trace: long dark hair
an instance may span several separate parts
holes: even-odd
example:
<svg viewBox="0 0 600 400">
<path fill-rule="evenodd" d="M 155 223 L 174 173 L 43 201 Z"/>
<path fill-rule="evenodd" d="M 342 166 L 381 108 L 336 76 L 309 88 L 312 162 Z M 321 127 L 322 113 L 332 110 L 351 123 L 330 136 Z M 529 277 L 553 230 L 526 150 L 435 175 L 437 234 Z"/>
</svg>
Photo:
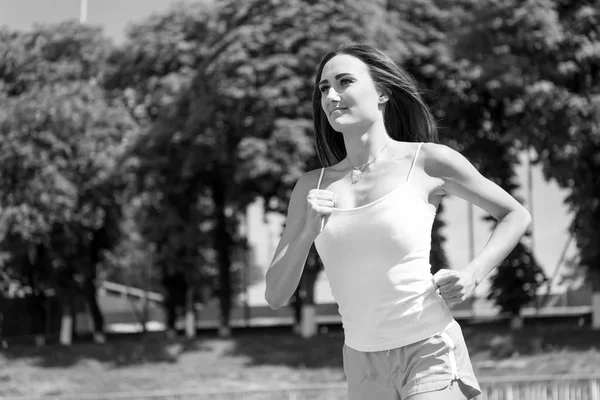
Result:
<svg viewBox="0 0 600 400">
<path fill-rule="evenodd" d="M 393 139 L 398 141 L 419 142 L 437 142 L 437 130 L 435 121 L 429 109 L 422 98 L 414 78 L 383 52 L 369 45 L 354 43 L 342 45 L 337 49 L 326 54 L 322 59 L 316 73 L 313 95 L 313 118 L 317 152 L 319 158 L 323 166 L 332 166 L 346 157 L 346 152 L 342 135 L 334 130 L 329 123 L 321 105 L 321 93 L 318 86 L 324 65 L 335 56 L 344 54 L 356 57 L 367 65 L 370 75 L 378 89 L 385 91 L 389 96 L 384 115 L 384 122 L 387 133 Z"/>
</svg>

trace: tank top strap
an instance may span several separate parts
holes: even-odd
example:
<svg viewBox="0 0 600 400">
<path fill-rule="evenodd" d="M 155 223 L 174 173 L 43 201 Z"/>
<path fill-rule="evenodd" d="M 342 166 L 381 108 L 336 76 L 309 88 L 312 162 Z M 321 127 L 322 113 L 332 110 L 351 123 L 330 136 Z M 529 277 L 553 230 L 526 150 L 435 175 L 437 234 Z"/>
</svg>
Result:
<svg viewBox="0 0 600 400">
<path fill-rule="evenodd" d="M 423 144 L 422 142 L 420 143 L 419 143 L 410 167 L 406 180 L 408 182 L 409 180 L 415 164 L 421 148 Z"/>
<path fill-rule="evenodd" d="M 318 181 L 317 188 L 318 189 L 320 189 L 321 184 L 323 177 L 324 173 L 324 169 L 326 168 L 321 168 L 320 176 Z"/>
</svg>

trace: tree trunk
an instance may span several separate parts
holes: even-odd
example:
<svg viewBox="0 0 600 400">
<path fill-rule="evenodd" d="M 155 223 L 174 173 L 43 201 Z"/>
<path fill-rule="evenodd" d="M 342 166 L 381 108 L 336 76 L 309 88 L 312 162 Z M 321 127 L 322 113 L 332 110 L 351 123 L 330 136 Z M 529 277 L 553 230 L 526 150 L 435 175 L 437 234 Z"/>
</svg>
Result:
<svg viewBox="0 0 600 400">
<path fill-rule="evenodd" d="M 128 288 L 124 296 L 128 299 L 131 306 L 132 311 L 135 316 L 137 321 L 141 328 L 141 331 L 144 335 L 146 332 L 146 325 L 147 323 L 146 314 L 144 310 L 147 306 L 147 302 L 144 295 L 139 301 L 134 300 Z M 138 302 L 141 303 L 141 311 L 138 307 Z"/>
<path fill-rule="evenodd" d="M 73 321 L 72 308 L 70 304 L 70 300 L 66 300 L 68 301 L 63 302 L 60 332 L 59 343 L 66 346 L 70 346 L 72 344 L 73 332 Z"/>
<path fill-rule="evenodd" d="M 37 346 L 42 346 L 46 344 L 46 339 L 45 335 L 47 330 L 46 319 L 45 295 L 39 285 L 38 273 L 45 268 L 43 264 L 45 255 L 43 246 L 38 244 L 35 248 L 31 248 L 28 254 L 28 279 L 33 293 L 31 297 L 29 313 L 32 317 L 32 332 L 35 337 L 35 342 Z"/>
<path fill-rule="evenodd" d="M 169 337 L 175 337 L 177 314 L 177 308 L 175 304 L 171 301 L 167 299 L 167 300 L 164 306 L 166 314 L 166 325 L 167 333 Z"/>
<path fill-rule="evenodd" d="M 600 330 L 600 290 L 592 292 L 592 319 L 591 324 L 593 329 L 596 330 Z"/>
<path fill-rule="evenodd" d="M 301 322 L 301 326 L 300 333 L 303 338 L 309 338 L 315 336 L 318 330 L 318 325 L 316 319 L 316 308 L 314 294 L 315 283 L 319 273 L 319 271 L 313 268 L 309 270 L 305 270 L 305 273 L 303 281 L 304 291 L 304 298 L 302 303 Z"/>
<path fill-rule="evenodd" d="M 84 285 L 84 296 L 85 296 L 93 326 L 93 334 L 94 342 L 99 343 L 105 343 L 105 323 L 102 312 L 98 303 L 97 294 L 97 289 L 95 283 L 95 277 L 87 276 Z"/>
<path fill-rule="evenodd" d="M 98 302 L 97 278 L 97 266 L 101 260 L 102 246 L 106 232 L 102 229 L 94 232 L 92 241 L 86 246 L 81 246 L 81 252 L 84 253 L 87 246 L 89 253 L 89 269 L 83 285 L 83 294 L 86 300 L 93 327 L 93 339 L 95 343 L 102 344 L 106 343 L 105 330 L 105 321 L 100 307 Z"/>
<path fill-rule="evenodd" d="M 148 329 L 149 313 L 149 305 L 148 290 L 149 289 L 145 288 L 141 299 L 142 309 L 141 313 L 142 315 L 142 323 L 143 333 L 147 333 Z"/>
<path fill-rule="evenodd" d="M 291 303 L 289 304 L 292 308 L 293 313 L 294 317 L 293 324 L 293 333 L 300 335 L 301 334 L 302 318 L 302 308 L 303 298 L 302 294 L 301 285 L 295 290 Z"/>
<path fill-rule="evenodd" d="M 523 328 L 524 322 L 523 318 L 521 315 L 517 314 L 513 314 L 510 318 L 510 328 L 513 330 L 518 330 Z"/>
<path fill-rule="evenodd" d="M 189 285 L 186 291 L 185 312 L 185 330 L 187 338 L 194 338 L 196 335 L 196 323 L 194 303 L 194 295 L 193 288 Z"/>
<path fill-rule="evenodd" d="M 301 337 L 306 338 L 314 337 L 317 333 L 316 310 L 316 306 L 313 304 L 303 304 L 302 309 L 302 322 L 300 332 Z"/>
<path fill-rule="evenodd" d="M 187 283 L 190 278 L 189 276 L 186 277 L 185 273 L 179 269 L 169 266 L 163 272 L 162 284 L 165 290 L 165 295 L 163 304 L 167 315 L 167 336 L 171 338 L 176 336 L 177 320 L 181 314 L 179 310 L 187 310 L 187 301 L 188 291 L 190 286 Z M 184 324 L 187 333 L 187 326 Z"/>
<path fill-rule="evenodd" d="M 58 292 L 61 303 L 61 324 L 59 338 L 59 343 L 66 346 L 70 346 L 72 344 L 75 325 L 75 290 L 73 278 L 73 271 L 70 267 L 59 271 L 57 278 L 60 286 Z"/>
<path fill-rule="evenodd" d="M 597 270 L 590 270 L 592 286 L 592 296 L 591 300 L 592 312 L 592 319 L 591 323 L 592 329 L 596 330 L 600 330 L 600 270 L 596 269 Z"/>
<path fill-rule="evenodd" d="M 215 247 L 217 251 L 217 259 L 219 270 L 219 286 L 220 314 L 219 337 L 227 337 L 231 336 L 230 321 L 231 297 L 231 279 L 230 275 L 231 259 L 230 253 L 232 240 L 228 228 L 228 219 L 226 213 L 226 196 L 224 184 L 220 179 L 213 182 L 212 193 L 215 209 L 217 223 L 214 231 Z"/>
<path fill-rule="evenodd" d="M 6 342 L 3 338 L 4 318 L 4 296 L 3 289 L 0 285 L 0 348 L 4 348 L 8 347 Z"/>
<path fill-rule="evenodd" d="M 45 295 L 41 293 L 36 289 L 34 289 L 34 293 L 31 300 L 33 300 L 31 304 L 32 308 L 30 311 L 32 316 L 34 316 L 33 321 L 33 332 L 35 336 L 35 342 L 37 346 L 42 346 L 46 344 L 46 339 L 45 334 L 47 329 L 46 324 L 46 309 L 44 305 L 45 299 Z"/>
</svg>

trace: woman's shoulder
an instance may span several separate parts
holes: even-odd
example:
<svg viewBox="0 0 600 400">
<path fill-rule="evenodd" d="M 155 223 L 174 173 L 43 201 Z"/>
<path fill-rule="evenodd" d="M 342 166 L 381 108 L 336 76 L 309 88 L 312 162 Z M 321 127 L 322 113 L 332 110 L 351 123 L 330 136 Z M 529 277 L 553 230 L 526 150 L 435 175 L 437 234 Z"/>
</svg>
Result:
<svg viewBox="0 0 600 400">
<path fill-rule="evenodd" d="M 457 159 L 463 157 L 459 152 L 450 147 L 446 145 L 437 143 L 428 142 L 421 145 L 421 150 L 422 158 L 432 163 L 446 164 L 454 162 Z"/>
<path fill-rule="evenodd" d="M 467 165 L 470 165 L 466 158 L 458 151 L 444 144 L 432 143 L 424 143 L 421 148 L 421 153 L 422 165 L 429 175 L 437 177 L 447 177 L 456 175 L 461 173 Z"/>
<path fill-rule="evenodd" d="M 430 161 L 442 161 L 448 157 L 453 157 L 455 153 L 459 154 L 457 151 L 446 145 L 437 143 L 430 142 L 422 143 L 421 150 L 423 157 L 427 157 Z"/>
<path fill-rule="evenodd" d="M 316 168 L 318 169 L 313 169 L 306 172 L 301 175 L 296 184 L 296 189 L 302 192 L 307 192 L 314 188 L 317 188 L 323 169 L 324 168 Z"/>
<path fill-rule="evenodd" d="M 437 165 L 450 161 L 460 155 L 460 154 L 451 148 L 445 145 L 431 142 L 397 142 L 393 148 L 393 157 L 396 159 L 411 160 L 416 158 L 417 164 L 426 165 L 432 164 Z"/>
<path fill-rule="evenodd" d="M 333 165 L 326 167 L 314 169 L 306 172 L 300 177 L 296 185 L 299 190 L 304 193 L 308 193 L 312 189 L 318 189 L 316 188 L 324 189 L 326 185 L 322 184 L 327 180 L 328 185 L 340 179 L 340 177 L 347 173 L 347 169 L 344 165 L 344 161 L 342 159 L 341 161 Z"/>
</svg>

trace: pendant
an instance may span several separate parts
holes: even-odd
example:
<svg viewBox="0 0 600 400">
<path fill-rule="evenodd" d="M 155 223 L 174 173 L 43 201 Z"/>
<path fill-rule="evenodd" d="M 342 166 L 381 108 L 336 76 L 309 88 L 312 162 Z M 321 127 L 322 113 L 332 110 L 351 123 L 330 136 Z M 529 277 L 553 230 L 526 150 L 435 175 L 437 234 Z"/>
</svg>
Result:
<svg viewBox="0 0 600 400">
<path fill-rule="evenodd" d="M 353 169 L 351 175 L 351 180 L 352 184 L 355 184 L 360 180 L 362 173 L 361 171 L 357 169 Z"/>
</svg>

